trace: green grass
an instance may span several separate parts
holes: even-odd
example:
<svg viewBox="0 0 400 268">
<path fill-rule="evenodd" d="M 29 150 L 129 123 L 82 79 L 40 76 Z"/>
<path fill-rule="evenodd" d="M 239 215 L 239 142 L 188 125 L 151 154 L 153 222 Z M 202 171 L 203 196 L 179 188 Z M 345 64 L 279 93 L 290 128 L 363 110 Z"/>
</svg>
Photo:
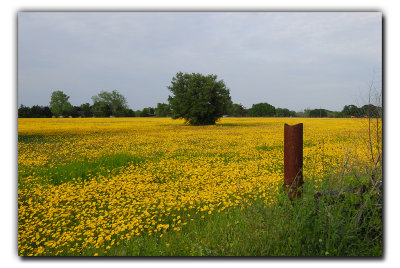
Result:
<svg viewBox="0 0 400 268">
<path fill-rule="evenodd" d="M 85 159 L 64 164 L 57 165 L 50 167 L 47 165 L 35 170 L 38 177 L 42 178 L 42 183 L 46 184 L 57 185 L 72 181 L 72 179 L 76 179 L 84 181 L 99 175 L 106 176 L 116 174 L 119 172 L 120 168 L 129 165 L 139 165 L 147 160 L 143 157 L 122 152 L 119 153 L 104 155 L 96 159 L 92 160 Z M 27 169 L 25 170 L 21 170 L 20 176 L 29 175 L 31 170 Z M 19 181 L 19 187 L 24 187 L 23 181 Z"/>
<path fill-rule="evenodd" d="M 324 183 L 320 184 L 318 190 L 323 191 L 334 189 L 339 191 L 342 197 L 333 199 L 328 196 L 315 199 L 315 184 L 303 184 L 303 198 L 292 203 L 287 197 L 286 192 L 281 191 L 277 198 L 277 204 L 266 206 L 260 199 L 251 205 L 242 204 L 244 208 L 234 207 L 222 212 L 209 214 L 203 220 L 198 213 L 192 222 L 183 227 L 181 231 L 166 231 L 161 238 L 159 233 L 151 235 L 144 234 L 134 237 L 129 240 L 121 240 L 105 253 L 103 249 L 84 249 L 82 255 L 92 255 L 96 253 L 109 256 L 325 256 L 382 256 L 382 196 L 379 190 L 373 188 L 370 179 L 370 175 L 365 174 L 343 177 L 343 182 L 339 184 L 337 178 L 327 178 Z M 356 188 L 363 184 L 367 186 L 367 190 L 364 194 L 360 195 L 351 191 L 346 191 L 349 187 Z"/>
<path fill-rule="evenodd" d="M 18 137 L 18 143 L 33 144 L 42 144 L 49 143 L 60 142 L 62 141 L 58 135 L 42 135 L 38 134 L 28 135 L 23 135 L 19 134 Z M 74 135 L 69 135 L 72 136 Z"/>
<path fill-rule="evenodd" d="M 275 150 L 279 150 L 277 149 L 283 150 L 283 145 L 273 145 L 269 146 L 267 145 L 263 145 L 261 146 L 257 146 L 256 149 L 259 150 L 270 151 Z"/>
<path fill-rule="evenodd" d="M 284 145 L 282 144 L 280 145 L 265 145 L 257 146 L 256 149 L 259 150 L 269 151 L 276 150 L 282 150 L 283 152 Z M 310 147 L 315 146 L 315 143 L 311 141 L 304 141 L 303 143 L 303 147 Z"/>
</svg>

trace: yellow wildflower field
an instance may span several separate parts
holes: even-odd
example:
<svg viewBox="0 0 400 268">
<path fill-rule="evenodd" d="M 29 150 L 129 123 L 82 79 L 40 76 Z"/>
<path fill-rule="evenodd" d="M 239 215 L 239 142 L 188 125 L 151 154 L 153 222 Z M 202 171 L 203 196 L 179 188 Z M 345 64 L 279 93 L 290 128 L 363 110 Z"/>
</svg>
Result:
<svg viewBox="0 0 400 268">
<path fill-rule="evenodd" d="M 135 236 L 162 236 L 164 232 L 185 232 L 185 226 L 191 222 L 225 210 L 229 208 L 252 204 L 255 200 L 262 199 L 266 205 L 274 204 L 274 196 L 283 182 L 283 134 L 284 124 L 304 123 L 304 179 L 306 183 L 316 183 L 323 179 L 326 174 L 339 172 L 346 166 L 370 164 L 371 158 L 368 149 L 369 140 L 367 119 L 337 119 L 281 118 L 222 118 L 213 126 L 186 126 L 183 120 L 173 120 L 169 118 L 69 118 L 30 119 L 20 118 L 18 123 L 18 251 L 21 256 L 46 255 L 81 255 L 89 248 L 98 249 L 105 253 L 114 245 Z M 376 146 L 381 141 L 374 139 L 372 143 Z"/>
</svg>

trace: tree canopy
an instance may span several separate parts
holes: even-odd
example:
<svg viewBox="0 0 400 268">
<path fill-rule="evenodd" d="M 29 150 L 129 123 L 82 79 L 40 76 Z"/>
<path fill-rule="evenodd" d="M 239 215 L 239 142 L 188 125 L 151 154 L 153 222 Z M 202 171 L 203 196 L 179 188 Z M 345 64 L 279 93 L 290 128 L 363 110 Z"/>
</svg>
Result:
<svg viewBox="0 0 400 268">
<path fill-rule="evenodd" d="M 87 117 L 92 117 L 93 115 L 92 108 L 90 104 L 89 103 L 85 103 L 80 105 L 80 108 L 82 112 L 82 116 Z"/>
<path fill-rule="evenodd" d="M 309 111 L 309 117 L 327 117 L 327 110 L 323 109 L 314 109 Z"/>
<path fill-rule="evenodd" d="M 353 116 L 358 117 L 374 117 L 372 118 L 381 117 L 382 115 L 382 107 L 373 105 L 374 104 L 367 104 L 360 107 L 360 108 L 354 105 L 346 105 L 344 106 L 342 111 L 341 112 L 342 116 L 347 117 Z"/>
<path fill-rule="evenodd" d="M 296 112 L 294 111 L 292 111 L 286 108 L 276 108 L 275 112 L 275 116 L 278 117 L 294 117 L 296 116 Z"/>
<path fill-rule="evenodd" d="M 342 114 L 345 116 L 360 116 L 361 112 L 359 108 L 357 106 L 353 105 L 346 105 L 343 107 Z"/>
<path fill-rule="evenodd" d="M 249 109 L 249 115 L 259 117 L 263 116 L 264 117 L 270 117 L 275 116 L 275 107 L 267 103 L 257 103 L 259 104 L 254 104 L 253 103 L 252 108 Z"/>
<path fill-rule="evenodd" d="M 30 108 L 21 104 L 19 108 L 18 109 L 18 117 L 21 118 L 47 118 L 52 117 L 52 113 L 49 107 L 47 106 L 43 106 L 35 105 Z"/>
<path fill-rule="evenodd" d="M 229 111 L 229 115 L 231 116 L 238 117 L 242 117 L 247 115 L 247 109 L 241 104 L 233 103 Z"/>
<path fill-rule="evenodd" d="M 70 97 L 65 94 L 64 92 L 60 91 L 54 91 L 51 96 L 50 107 L 51 113 L 56 116 L 67 115 L 71 112 L 72 106 L 69 101 Z"/>
<path fill-rule="evenodd" d="M 123 116 L 128 108 L 127 102 L 125 97 L 117 91 L 113 90 L 112 92 L 101 91 L 97 96 L 92 96 L 93 104 L 93 113 L 97 116 L 101 117 L 114 116 Z"/>
<path fill-rule="evenodd" d="M 186 122 L 192 125 L 212 125 L 222 116 L 227 113 L 232 103 L 229 90 L 222 79 L 218 81 L 216 75 L 209 75 L 205 76 L 198 73 L 193 73 L 191 74 L 179 72 L 172 78 L 171 85 L 167 87 L 173 95 L 168 97 L 168 99 L 172 112 L 173 119 L 184 118 Z"/>
<path fill-rule="evenodd" d="M 163 103 L 157 103 L 157 107 L 155 108 L 155 112 L 156 116 L 161 117 L 166 117 L 171 115 L 171 108 L 169 104 Z"/>
</svg>

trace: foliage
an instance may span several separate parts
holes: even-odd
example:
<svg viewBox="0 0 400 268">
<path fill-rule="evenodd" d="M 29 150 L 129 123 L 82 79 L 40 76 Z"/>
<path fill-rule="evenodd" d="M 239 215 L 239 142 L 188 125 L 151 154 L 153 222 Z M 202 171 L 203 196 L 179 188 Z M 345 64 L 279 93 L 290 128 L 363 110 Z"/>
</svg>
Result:
<svg viewBox="0 0 400 268">
<path fill-rule="evenodd" d="M 376 106 L 372 104 L 368 104 L 359 108 L 355 105 L 345 105 L 341 111 L 331 111 L 324 109 L 305 109 L 304 112 L 298 112 L 292 111 L 286 108 L 277 108 L 267 103 L 259 103 L 252 105 L 252 108 L 246 109 L 242 104 L 232 103 L 230 99 L 229 92 L 222 80 L 216 81 L 217 77 L 212 75 L 206 76 L 199 74 L 185 74 L 179 73 L 173 79 L 171 84 L 168 88 L 173 92 L 179 93 L 176 97 L 169 96 L 169 103 L 158 103 L 156 108 L 148 107 L 141 110 L 134 111 L 128 108 L 127 102 L 125 97 L 117 91 L 108 92 L 102 91 L 96 96 L 92 97 L 94 104 L 85 103 L 79 106 L 72 106 L 68 101 L 69 97 L 61 91 L 57 91 L 53 92 L 52 97 L 53 109 L 56 113 L 52 112 L 51 107 L 34 105 L 30 108 L 21 104 L 18 110 L 18 118 L 39 118 L 55 116 L 90 117 L 94 116 L 99 117 L 147 117 L 152 116 L 163 117 L 184 118 L 187 122 L 195 125 L 210 124 L 215 124 L 216 120 L 225 114 L 234 117 L 328 117 L 332 118 L 353 117 L 381 118 L 383 112 L 381 103 Z M 171 103 L 174 103 L 175 111 L 173 111 Z M 191 114 L 195 115 L 192 119 L 188 118 Z M 224 103 L 221 105 L 215 105 L 219 102 Z"/>
<path fill-rule="evenodd" d="M 80 108 L 82 112 L 82 116 L 85 117 L 92 117 L 94 115 L 92 109 L 91 105 L 88 103 L 83 103 L 85 104 L 81 104 Z"/>
<path fill-rule="evenodd" d="M 136 116 L 139 117 L 150 117 L 155 115 L 154 112 L 155 114 L 155 109 L 151 107 L 146 107 L 148 108 L 143 108 L 143 110 L 137 110 L 135 113 Z"/>
<path fill-rule="evenodd" d="M 366 116 L 372 118 L 381 118 L 382 116 L 382 107 L 376 106 L 372 104 L 368 104 L 366 105 L 365 105 L 360 108 L 362 117 L 363 116 Z"/>
<path fill-rule="evenodd" d="M 30 108 L 21 104 L 19 108 L 18 109 L 18 117 L 21 118 L 27 118 L 31 117 L 30 114 Z"/>
<path fill-rule="evenodd" d="M 117 91 L 113 90 L 112 92 L 101 91 L 97 96 L 92 96 L 93 104 L 93 111 L 96 116 L 101 117 L 115 116 L 118 117 L 124 115 L 126 109 L 128 109 L 127 101 L 125 97 Z"/>
<path fill-rule="evenodd" d="M 314 109 L 309 111 L 309 117 L 327 117 L 328 115 L 327 110 L 323 109 Z"/>
<path fill-rule="evenodd" d="M 198 73 L 189 74 L 180 72 L 172 79 L 171 84 L 168 88 L 172 94 L 168 99 L 172 112 L 172 116 L 174 119 L 181 118 L 185 119 L 188 124 L 195 125 L 213 125 L 221 117 L 228 112 L 231 105 L 231 100 L 230 93 L 223 80 L 217 81 L 217 75 L 209 75 L 205 76 Z"/>
<path fill-rule="evenodd" d="M 373 105 L 374 104 L 367 104 L 360 107 L 360 108 L 354 105 L 348 105 L 344 106 L 341 112 L 344 117 L 352 117 L 350 116 L 357 117 L 365 117 L 376 118 L 380 118 L 382 114 L 382 107 Z"/>
<path fill-rule="evenodd" d="M 151 115 L 151 113 L 150 108 L 143 108 L 143 109 L 140 113 L 140 117 L 147 117 Z"/>
<path fill-rule="evenodd" d="M 155 115 L 159 117 L 168 117 L 172 115 L 172 113 L 170 105 L 165 103 L 157 103 L 157 107 L 155 109 Z"/>
<path fill-rule="evenodd" d="M 261 117 L 271 117 L 275 116 L 275 107 L 267 103 L 259 103 L 251 105 L 253 107 L 248 110 L 250 116 Z"/>
<path fill-rule="evenodd" d="M 80 106 L 72 106 L 71 111 L 69 114 L 69 116 L 76 118 L 77 117 L 81 117 L 83 116 L 83 112 Z"/>
<path fill-rule="evenodd" d="M 21 118 L 45 118 L 52 117 L 52 115 L 51 111 L 48 106 L 43 106 L 35 105 L 30 108 L 21 104 L 19 108 L 18 109 L 18 117 Z"/>
<path fill-rule="evenodd" d="M 357 106 L 353 105 L 345 105 L 342 110 L 342 114 L 345 116 L 349 117 L 351 116 L 355 116 L 357 117 L 361 115 L 361 111 L 360 110 Z"/>
<path fill-rule="evenodd" d="M 102 101 L 95 101 L 92 107 L 93 114 L 97 117 L 108 117 L 112 115 L 111 107 L 106 102 Z"/>
<path fill-rule="evenodd" d="M 70 97 L 65 94 L 64 92 L 60 91 L 56 91 L 52 92 L 50 104 L 50 109 L 53 115 L 58 116 L 68 116 L 72 109 L 72 105 L 70 104 L 69 99 Z"/>
<path fill-rule="evenodd" d="M 296 116 L 296 112 L 294 111 L 290 111 L 289 109 L 285 108 L 277 108 L 275 111 L 276 118 L 277 117 L 294 117 Z"/>
<path fill-rule="evenodd" d="M 341 112 L 339 111 L 334 111 L 326 110 L 327 114 L 327 117 L 330 118 L 342 118 L 343 116 Z"/>
<path fill-rule="evenodd" d="M 242 117 L 246 116 L 248 112 L 246 108 L 241 104 L 238 104 L 234 103 L 229 110 L 228 115 L 236 117 Z"/>
<path fill-rule="evenodd" d="M 126 117 L 134 117 L 136 116 L 134 111 L 133 110 L 128 108 L 129 109 L 125 109 L 124 112 L 123 116 Z"/>
</svg>

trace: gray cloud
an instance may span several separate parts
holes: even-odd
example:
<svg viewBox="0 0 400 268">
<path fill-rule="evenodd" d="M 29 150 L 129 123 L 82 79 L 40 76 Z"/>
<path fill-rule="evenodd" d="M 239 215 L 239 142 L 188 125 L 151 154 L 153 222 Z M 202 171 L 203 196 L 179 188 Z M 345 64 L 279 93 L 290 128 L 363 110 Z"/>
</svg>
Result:
<svg viewBox="0 0 400 268">
<path fill-rule="evenodd" d="M 136 110 L 155 105 L 159 102 L 166 102 L 169 92 L 167 88 L 173 76 L 179 71 L 218 75 L 230 88 L 233 101 L 249 107 L 254 103 L 267 102 L 275 106 L 298 110 L 322 107 L 334 110 L 341 110 L 343 106 L 355 102 L 373 76 L 374 69 L 380 72 L 382 48 L 381 13 L 377 12 L 313 12 L 309 13 L 291 12 L 187 12 L 92 12 L 20 12 L 18 18 L 18 103 L 26 105 L 48 105 L 52 90 L 63 90 L 70 98 L 72 104 L 77 105 L 87 102 L 101 90 L 118 90 L 127 97 L 130 107 Z"/>
</svg>

